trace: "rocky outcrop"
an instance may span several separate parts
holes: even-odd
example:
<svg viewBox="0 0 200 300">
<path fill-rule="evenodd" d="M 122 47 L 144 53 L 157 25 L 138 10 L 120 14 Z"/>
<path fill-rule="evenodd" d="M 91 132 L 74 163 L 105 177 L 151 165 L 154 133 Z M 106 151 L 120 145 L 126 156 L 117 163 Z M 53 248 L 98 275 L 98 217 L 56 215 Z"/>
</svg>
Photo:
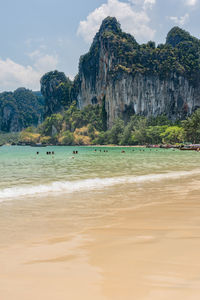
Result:
<svg viewBox="0 0 200 300">
<path fill-rule="evenodd" d="M 18 132 L 23 129 L 22 128 L 22 127 L 19 120 L 19 114 L 16 108 L 11 104 L 8 103 L 2 108 L 1 113 L 0 123 L 1 127 L 1 131 L 6 132 Z"/>
<path fill-rule="evenodd" d="M 29 126 L 37 126 L 43 119 L 43 109 L 44 105 L 43 103 L 43 99 L 39 93 L 35 93 L 27 89 L 23 88 L 20 88 L 13 92 L 5 92 L 0 94 L 0 132 L 19 132 L 23 129 Z"/>
<path fill-rule="evenodd" d="M 161 114 L 165 114 L 172 120 L 184 118 L 192 113 L 196 108 L 200 107 L 200 95 L 199 66 L 192 67 L 199 58 L 195 50 L 200 45 L 198 40 L 192 37 L 187 33 L 177 27 L 168 34 L 166 45 L 160 45 L 156 48 L 153 42 L 140 46 L 131 35 L 122 32 L 119 24 L 115 18 L 108 17 L 103 22 L 101 27 L 94 40 L 89 52 L 85 56 L 81 57 L 79 67 L 79 83 L 78 104 L 80 109 L 89 104 L 102 104 L 104 101 L 108 119 L 108 127 L 110 128 L 117 117 L 127 118 L 127 115 L 134 114 L 149 116 L 156 116 Z M 192 62 L 185 62 L 181 55 L 183 51 L 190 51 Z"/>
<path fill-rule="evenodd" d="M 60 72 L 56 70 L 44 74 L 40 81 L 41 85 L 41 92 L 45 100 L 44 115 L 44 117 L 46 117 L 56 113 L 61 112 L 69 106 L 71 102 L 71 96 L 72 82 L 67 78 L 63 72 Z"/>
</svg>

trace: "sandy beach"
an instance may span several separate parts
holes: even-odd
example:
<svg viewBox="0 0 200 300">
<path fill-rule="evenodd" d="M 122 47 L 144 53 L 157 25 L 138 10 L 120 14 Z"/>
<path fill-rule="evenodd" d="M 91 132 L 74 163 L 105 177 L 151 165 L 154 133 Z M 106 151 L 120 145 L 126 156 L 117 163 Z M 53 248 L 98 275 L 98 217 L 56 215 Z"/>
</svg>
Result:
<svg viewBox="0 0 200 300">
<path fill-rule="evenodd" d="M 15 242 L 6 239 L 0 250 L 0 294 L 2 300 L 31 300 L 36 299 L 61 300 L 65 299 L 76 300 L 130 300 L 134 299 L 147 300 L 166 300 L 170 299 L 183 300 L 197 300 L 200 296 L 200 261 L 199 257 L 200 241 L 200 210 L 198 178 L 194 178 L 162 182 L 162 187 L 156 183 L 149 183 L 136 190 L 125 185 L 111 188 L 105 191 L 95 194 L 97 204 L 103 195 L 108 199 L 112 198 L 115 205 L 110 210 L 103 201 L 101 209 L 107 212 L 103 215 L 97 214 L 93 206 L 82 217 L 78 214 L 73 216 L 77 223 L 70 227 L 66 216 L 67 210 L 61 212 L 59 204 L 55 212 L 47 210 L 44 216 L 33 214 L 31 219 L 25 219 L 24 226 L 20 223 L 14 225 L 18 227 L 18 237 Z M 82 196 L 83 201 L 94 198 L 94 193 L 90 192 Z M 137 196 L 138 204 L 131 205 L 132 201 Z M 9 210 L 9 206 L 3 207 L 4 213 Z M 81 195 L 74 195 L 74 201 Z M 24 212 L 25 217 L 28 210 L 28 205 Z M 7 239 L 10 239 L 8 231 Z"/>
</svg>

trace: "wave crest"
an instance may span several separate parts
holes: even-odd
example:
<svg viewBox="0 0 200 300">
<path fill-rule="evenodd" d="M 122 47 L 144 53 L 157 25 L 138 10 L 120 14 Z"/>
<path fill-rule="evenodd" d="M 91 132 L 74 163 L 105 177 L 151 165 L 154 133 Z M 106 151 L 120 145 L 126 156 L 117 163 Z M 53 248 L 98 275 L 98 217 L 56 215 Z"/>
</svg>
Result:
<svg viewBox="0 0 200 300">
<path fill-rule="evenodd" d="M 58 193 L 61 194 L 66 193 L 70 193 L 82 191 L 104 189 L 102 188 L 110 187 L 116 185 L 129 183 L 130 184 L 157 181 L 169 179 L 176 179 L 182 177 L 186 177 L 191 176 L 196 174 L 200 174 L 200 170 L 195 170 L 193 171 L 171 172 L 167 173 L 157 174 L 151 174 L 135 176 L 128 176 L 108 178 L 97 178 L 80 180 L 72 181 L 56 181 L 49 184 L 46 184 L 34 186 L 19 186 L 15 187 L 7 188 L 0 190 L 0 202 L 1 202 L 7 199 L 20 198 L 20 197 L 31 196 L 42 194 Z"/>
</svg>

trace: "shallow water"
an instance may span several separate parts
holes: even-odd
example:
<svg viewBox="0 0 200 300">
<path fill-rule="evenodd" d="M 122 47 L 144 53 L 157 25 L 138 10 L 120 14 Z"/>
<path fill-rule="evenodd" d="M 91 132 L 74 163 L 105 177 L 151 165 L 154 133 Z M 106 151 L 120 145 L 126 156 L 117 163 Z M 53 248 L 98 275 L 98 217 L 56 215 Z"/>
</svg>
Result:
<svg viewBox="0 0 200 300">
<path fill-rule="evenodd" d="M 7 147 L 5 146 L 0 148 L 0 201 L 10 198 L 19 198 L 41 193 L 70 193 L 81 190 L 100 189 L 114 185 L 128 183 L 133 184 L 139 181 L 163 180 L 164 179 L 199 174 L 200 156 L 198 152 L 158 149 L 126 148 L 115 147 L 111 148 L 95 147 L 47 147 L 43 148 L 25 147 Z M 46 155 L 46 151 L 54 151 L 55 155 Z M 72 154 L 73 150 L 79 150 L 77 155 Z M 122 149 L 125 149 L 125 153 L 122 153 Z M 35 154 L 39 150 L 39 155 Z"/>
</svg>

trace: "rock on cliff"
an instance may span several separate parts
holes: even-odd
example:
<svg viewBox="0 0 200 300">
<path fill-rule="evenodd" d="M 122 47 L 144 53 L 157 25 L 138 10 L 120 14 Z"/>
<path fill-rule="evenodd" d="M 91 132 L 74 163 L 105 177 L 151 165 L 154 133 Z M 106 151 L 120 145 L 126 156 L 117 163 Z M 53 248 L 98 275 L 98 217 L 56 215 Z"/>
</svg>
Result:
<svg viewBox="0 0 200 300">
<path fill-rule="evenodd" d="M 13 93 L 9 93 L 5 92 L 6 93 L 2 93 L 0 99 L 0 131 L 7 132 L 16 132 L 20 131 L 22 127 L 19 120 L 19 112 L 14 98 L 12 94 Z"/>
<path fill-rule="evenodd" d="M 108 17 L 103 22 L 98 33 L 96 35 L 88 53 L 80 58 L 79 69 L 79 82 L 78 105 L 81 108 L 89 104 L 105 103 L 108 119 L 108 127 L 111 127 L 115 118 L 120 117 L 126 119 L 129 114 L 136 114 L 148 116 L 156 116 L 160 114 L 165 114 L 171 119 L 183 118 L 190 114 L 198 107 L 200 107 L 200 69 L 199 64 L 200 42 L 185 31 L 175 26 L 168 34 L 166 44 L 161 44 L 156 47 L 154 42 L 149 42 L 140 46 L 130 34 L 122 32 L 120 25 L 115 18 Z"/>
</svg>

